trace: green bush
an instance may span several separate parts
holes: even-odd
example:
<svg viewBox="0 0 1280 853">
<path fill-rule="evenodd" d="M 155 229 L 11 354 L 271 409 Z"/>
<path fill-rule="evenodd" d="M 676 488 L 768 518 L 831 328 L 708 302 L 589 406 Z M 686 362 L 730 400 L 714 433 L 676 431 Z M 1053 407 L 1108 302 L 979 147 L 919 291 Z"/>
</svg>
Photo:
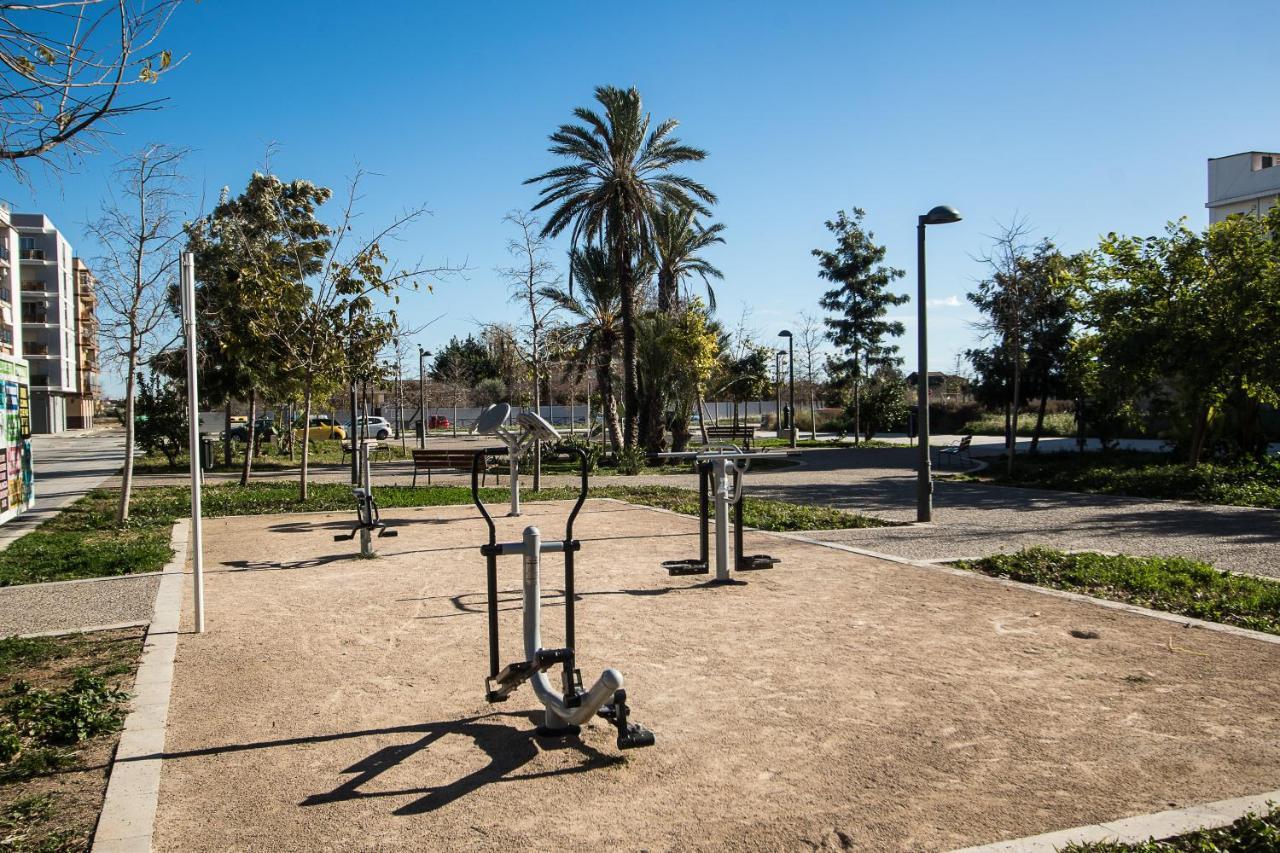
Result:
<svg viewBox="0 0 1280 853">
<path fill-rule="evenodd" d="M 129 694 L 110 686 L 102 677 L 80 671 L 69 687 L 59 690 L 32 689 L 27 682 L 20 680 L 13 685 L 10 696 L 1 708 L 20 734 L 43 746 L 77 744 L 101 734 L 117 731 L 121 727 L 124 717 L 124 703 Z"/>
<path fill-rule="evenodd" d="M 1087 553 L 1069 553 L 1043 548 L 1034 548 L 1011 554 L 1002 554 L 956 564 L 963 568 L 1041 586 L 1075 591 L 1150 608 L 1280 635 L 1280 582 L 1222 571 L 1204 562 L 1176 557 L 1141 557 Z"/>
<path fill-rule="evenodd" d="M 628 476 L 638 475 L 646 466 L 647 456 L 643 449 L 636 447 L 630 447 L 619 451 L 616 456 L 616 465 L 619 473 Z"/>
<path fill-rule="evenodd" d="M 1002 466 L 996 466 L 993 475 L 996 482 L 1013 485 L 1162 499 L 1189 500 L 1207 503 L 1272 508 L 1280 508 L 1280 459 L 1272 458 L 1259 462 L 1251 461 L 1228 464 L 1205 463 L 1194 467 L 1166 455 L 1131 451 L 1117 451 L 1105 453 L 1052 453 L 1035 457 L 1024 455 L 1016 459 L 1012 474 L 1005 474 Z"/>
</svg>

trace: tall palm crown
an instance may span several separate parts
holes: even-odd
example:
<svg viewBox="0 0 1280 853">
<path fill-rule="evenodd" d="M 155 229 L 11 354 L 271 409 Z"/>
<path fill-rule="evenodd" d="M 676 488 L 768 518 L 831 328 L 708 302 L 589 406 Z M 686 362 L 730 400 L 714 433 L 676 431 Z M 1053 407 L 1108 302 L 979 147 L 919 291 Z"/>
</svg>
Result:
<svg viewBox="0 0 1280 853">
<path fill-rule="evenodd" d="M 550 137 L 549 151 L 572 162 L 526 180 L 526 184 L 541 183 L 540 200 L 532 209 L 553 208 L 542 234 L 553 237 L 571 228 L 571 244 L 590 243 L 607 248 L 620 288 L 623 347 L 624 396 L 626 403 L 625 446 L 633 446 L 637 413 L 635 389 L 635 340 L 634 317 L 636 276 L 631 260 L 648 248 L 654 214 L 663 204 L 707 213 L 705 204 L 715 203 L 715 195 L 696 181 L 670 170 L 682 164 L 703 160 L 707 152 L 684 144 L 672 134 L 679 122 L 669 118 L 650 130 L 651 120 L 637 90 L 603 86 L 594 91 L 604 115 L 580 106 L 573 111 L 580 124 L 563 124 Z"/>
<path fill-rule="evenodd" d="M 704 227 L 696 219 L 694 209 L 665 206 L 654 214 L 652 248 L 657 266 L 658 290 L 658 308 L 665 313 L 673 310 L 679 297 L 679 287 L 682 280 L 693 275 L 700 276 L 707 287 L 709 308 L 715 309 L 715 294 L 708 279 L 724 279 L 720 270 L 699 255 L 711 245 L 725 242 L 722 236 L 724 225 L 717 223 Z"/>
</svg>

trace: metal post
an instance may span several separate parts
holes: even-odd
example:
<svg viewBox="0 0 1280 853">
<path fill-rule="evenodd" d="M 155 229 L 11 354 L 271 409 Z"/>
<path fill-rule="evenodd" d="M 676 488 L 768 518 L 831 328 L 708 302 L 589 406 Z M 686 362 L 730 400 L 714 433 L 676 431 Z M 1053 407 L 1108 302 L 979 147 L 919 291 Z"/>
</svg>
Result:
<svg viewBox="0 0 1280 853">
<path fill-rule="evenodd" d="M 362 440 L 359 445 L 359 451 L 361 458 L 362 479 L 361 483 L 368 501 L 372 502 L 371 481 L 369 470 L 368 445 Z M 363 525 L 360 530 L 360 540 L 361 556 L 366 557 L 374 556 L 372 541 L 372 530 Z"/>
<path fill-rule="evenodd" d="M 932 522 L 932 493 L 930 449 L 929 444 L 929 410 L 927 340 L 925 245 L 926 217 L 921 215 L 918 222 L 917 252 L 918 292 L 917 298 L 918 320 L 918 367 L 917 371 L 918 399 L 917 425 L 918 441 L 917 522 Z"/>
<path fill-rule="evenodd" d="M 789 368 L 789 407 L 790 447 L 794 449 L 797 445 L 797 433 L 795 399 L 794 343 L 794 337 L 788 334 L 789 350 L 788 358 Z"/>
<path fill-rule="evenodd" d="M 728 563 L 729 542 L 728 537 L 728 504 L 729 470 L 733 463 L 731 460 L 718 459 L 713 460 L 715 485 L 716 563 L 716 581 L 726 582 L 730 579 Z"/>
<path fill-rule="evenodd" d="M 775 351 L 775 402 L 776 436 L 781 439 L 782 431 L 782 425 L 781 378 L 781 360 L 784 353 L 780 350 Z"/>
<path fill-rule="evenodd" d="M 419 351 L 420 377 L 419 375 L 419 411 L 420 415 L 419 436 L 419 445 L 420 449 L 425 448 L 427 422 L 425 410 L 425 376 L 424 361 L 426 353 L 425 349 L 420 346 Z"/>
<path fill-rule="evenodd" d="M 196 633 L 203 633 L 205 628 L 202 549 L 202 532 L 201 477 L 199 447 L 199 416 L 197 370 L 197 349 L 194 282 L 194 255 L 188 252 L 181 255 L 182 305 L 187 347 L 188 409 L 189 421 L 189 443 L 191 478 L 192 557 L 194 598 L 194 621 Z"/>
</svg>

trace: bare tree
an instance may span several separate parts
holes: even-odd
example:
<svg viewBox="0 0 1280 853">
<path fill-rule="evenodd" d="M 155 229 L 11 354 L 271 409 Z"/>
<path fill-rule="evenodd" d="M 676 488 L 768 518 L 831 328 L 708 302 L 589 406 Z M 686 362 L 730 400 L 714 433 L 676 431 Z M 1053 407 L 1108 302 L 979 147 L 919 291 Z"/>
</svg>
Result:
<svg viewBox="0 0 1280 853">
<path fill-rule="evenodd" d="M 119 195 L 114 192 L 104 202 L 98 219 L 87 228 L 102 251 L 95 263 L 103 314 L 100 332 L 107 345 L 107 357 L 122 363 L 125 376 L 125 460 L 116 520 L 123 522 L 129 517 L 135 450 L 135 394 L 140 365 L 156 352 L 172 320 L 166 297 L 174 277 L 183 230 L 182 211 L 187 198 L 179 170 L 186 151 L 152 144 L 121 161 L 113 176 Z"/>
<path fill-rule="evenodd" d="M 808 313 L 801 315 L 798 325 L 799 333 L 797 337 L 808 395 L 811 420 L 811 439 L 817 439 L 816 423 L 816 391 L 818 383 L 818 372 L 820 365 L 818 358 L 822 342 L 826 340 L 825 327 L 820 318 Z"/>
<path fill-rule="evenodd" d="M 89 152 L 111 119 L 159 106 L 160 100 L 125 100 L 124 94 L 129 88 L 153 84 L 177 65 L 170 50 L 158 48 L 157 41 L 182 0 L 30 0 L 26 2 L 0 2 L 0 134 L 0 155 L 16 175 L 21 175 L 20 160 L 29 159 L 48 161 L 59 148 L 67 154 Z"/>
<path fill-rule="evenodd" d="M 507 214 L 502 221 L 516 227 L 517 236 L 507 242 L 507 250 L 514 260 L 513 266 L 496 270 L 508 282 L 512 301 L 521 303 L 528 311 L 529 321 L 527 326 L 530 342 L 530 362 L 533 378 L 533 404 L 536 411 L 540 411 L 542 385 L 546 378 L 543 371 L 543 334 L 548 318 L 558 306 L 541 291 L 559 284 L 554 266 L 547 257 L 547 242 L 541 235 L 542 223 L 532 214 L 517 210 Z M 541 442 L 534 442 L 533 487 L 536 492 L 540 488 L 541 458 Z"/>
<path fill-rule="evenodd" d="M 985 338 L 995 336 L 1011 371 L 1011 392 L 1006 408 L 1006 422 L 1007 472 L 1012 473 L 1016 449 L 1022 369 L 1025 357 L 1027 274 L 1032 248 L 1029 238 L 1032 229 L 1026 217 L 1016 216 L 993 237 L 991 250 L 975 258 L 989 267 L 992 277 L 979 283 L 976 291 L 968 295 L 969 300 L 987 315 L 976 324 Z"/>
<path fill-rule="evenodd" d="M 417 358 L 418 350 L 416 344 L 410 343 L 412 339 L 422 334 L 426 329 L 441 317 L 437 317 L 422 325 L 405 327 L 398 316 L 393 319 L 392 335 L 386 347 L 389 372 L 395 378 L 396 429 L 400 436 L 403 453 L 407 453 L 407 438 L 405 434 L 403 413 L 404 403 L 404 371 L 407 359 Z M 425 412 L 420 415 L 425 425 Z"/>
</svg>

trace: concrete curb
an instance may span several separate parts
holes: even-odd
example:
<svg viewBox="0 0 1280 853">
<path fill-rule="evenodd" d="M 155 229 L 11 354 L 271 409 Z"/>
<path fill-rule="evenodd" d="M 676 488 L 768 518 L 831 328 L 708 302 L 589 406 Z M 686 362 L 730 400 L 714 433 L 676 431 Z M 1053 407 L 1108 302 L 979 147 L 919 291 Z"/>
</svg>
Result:
<svg viewBox="0 0 1280 853">
<path fill-rule="evenodd" d="M 1258 814 L 1265 813 L 1269 802 L 1280 802 L 1280 789 L 1262 794 L 1231 799 L 1057 831 L 1040 835 L 964 848 L 952 853 L 1053 853 L 1071 843 L 1107 842 L 1114 843 L 1142 843 L 1151 839 L 1162 840 L 1189 833 L 1199 829 L 1213 829 L 1228 825 L 1251 812 Z"/>
<path fill-rule="evenodd" d="M 47 637 L 58 637 L 130 628 L 141 627 L 148 625 L 149 621 L 133 621 L 108 624 L 85 626 L 67 629 L 60 629 L 16 635 L 10 635 L 22 639 L 29 639 Z"/>
<path fill-rule="evenodd" d="M 171 537 L 173 556 L 162 572 L 153 612 L 134 686 L 132 706 L 114 756 L 103 806 L 97 825 L 92 846 L 93 853 L 147 853 L 151 850 L 171 689 L 174 672 L 190 522 L 184 519 L 175 523 Z"/>
</svg>

